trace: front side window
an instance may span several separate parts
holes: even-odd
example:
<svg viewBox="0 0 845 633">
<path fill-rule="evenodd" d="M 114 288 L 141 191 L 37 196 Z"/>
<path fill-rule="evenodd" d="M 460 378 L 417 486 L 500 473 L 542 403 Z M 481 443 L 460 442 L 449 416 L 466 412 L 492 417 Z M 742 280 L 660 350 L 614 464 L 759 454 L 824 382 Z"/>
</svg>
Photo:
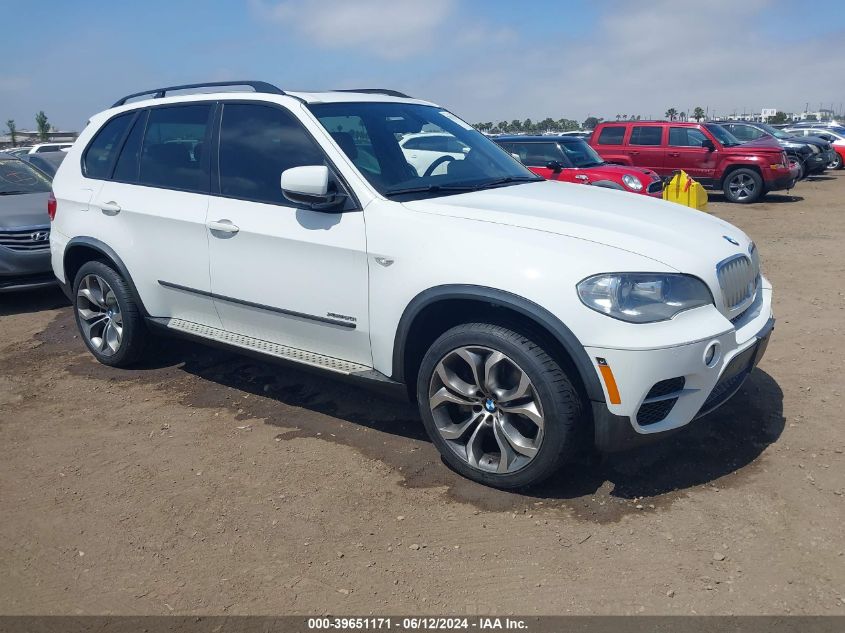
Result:
<svg viewBox="0 0 845 633">
<path fill-rule="evenodd" d="M 24 161 L 15 159 L 11 160 L 0 159 L 0 195 L 9 195 L 50 192 L 51 186 L 50 180 L 42 173 Z"/>
<path fill-rule="evenodd" d="M 544 167 L 550 162 L 563 162 L 563 157 L 556 143 L 550 142 L 514 142 L 512 145 L 514 153 L 518 154 L 522 163 L 528 166 L 539 167 Z"/>
<path fill-rule="evenodd" d="M 631 135 L 629 142 L 630 145 L 647 146 L 660 146 L 662 141 L 662 127 L 658 126 L 634 126 Z"/>
<path fill-rule="evenodd" d="M 586 168 L 600 165 L 605 162 L 599 155 L 586 141 L 580 139 L 577 141 L 567 141 L 560 144 L 564 154 L 571 164 L 578 168 Z"/>
<path fill-rule="evenodd" d="M 282 172 L 293 167 L 325 164 L 323 154 L 313 139 L 290 113 L 277 107 L 255 104 L 226 103 L 223 110 L 220 134 L 219 165 L 221 195 L 266 203 L 288 205 L 279 186 Z"/>
<path fill-rule="evenodd" d="M 625 127 L 621 126 L 609 126 L 604 128 L 603 128 L 599 136 L 598 144 L 603 145 L 622 145 L 625 133 Z"/>
<path fill-rule="evenodd" d="M 707 138 L 702 132 L 695 128 L 675 127 L 671 127 L 669 135 L 669 145 L 676 147 L 704 147 L 704 142 Z"/>
<path fill-rule="evenodd" d="M 112 163 L 119 148 L 119 144 L 122 140 L 126 131 L 134 116 L 134 112 L 129 112 L 112 119 L 102 127 L 86 150 L 83 161 L 83 166 L 86 177 L 94 179 L 105 179 L 109 177 Z"/>
<path fill-rule="evenodd" d="M 733 147 L 741 144 L 741 141 L 739 140 L 724 128 L 722 126 L 715 124 L 708 124 L 704 127 L 725 147 Z"/>
<path fill-rule="evenodd" d="M 399 196 L 411 198 L 453 193 L 541 180 L 488 138 L 449 112 L 433 106 L 401 103 L 346 102 L 338 103 L 312 104 L 309 108 L 340 148 L 378 192 L 388 197 Z M 426 150 L 409 149 L 406 144 L 413 138 L 429 137 L 439 136 L 435 145 L 440 149 Z"/>
<path fill-rule="evenodd" d="M 209 183 L 207 160 L 203 161 L 209 117 L 212 107 L 211 103 L 190 105 L 154 108 L 150 111 L 141 151 L 139 183 L 144 185 L 198 192 L 207 192 Z"/>
</svg>

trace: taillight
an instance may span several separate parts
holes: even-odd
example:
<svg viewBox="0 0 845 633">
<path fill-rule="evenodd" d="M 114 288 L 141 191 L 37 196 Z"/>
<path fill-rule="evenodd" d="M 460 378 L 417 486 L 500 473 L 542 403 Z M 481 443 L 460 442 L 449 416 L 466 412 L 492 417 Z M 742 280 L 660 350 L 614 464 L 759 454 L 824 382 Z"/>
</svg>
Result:
<svg viewBox="0 0 845 633">
<path fill-rule="evenodd" d="M 47 206 L 47 211 L 51 222 L 54 221 L 56 215 L 57 209 L 57 201 L 52 191 L 51 191 L 48 199 Z"/>
</svg>

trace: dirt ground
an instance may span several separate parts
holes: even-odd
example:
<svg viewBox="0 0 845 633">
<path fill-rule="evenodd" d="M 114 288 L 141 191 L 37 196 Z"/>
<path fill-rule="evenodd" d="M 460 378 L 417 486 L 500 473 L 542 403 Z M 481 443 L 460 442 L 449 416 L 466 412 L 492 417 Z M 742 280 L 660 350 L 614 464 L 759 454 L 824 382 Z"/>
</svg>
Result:
<svg viewBox="0 0 845 633">
<path fill-rule="evenodd" d="M 845 307 L 845 172 L 800 183 L 794 191 L 752 206 L 729 205 L 711 196 L 711 211 L 745 229 L 759 244 L 765 274 L 774 282 L 777 325 L 766 357 L 731 403 L 663 443 L 595 463 L 574 463 L 529 496 L 490 490 L 461 479 L 442 464 L 411 407 L 340 382 L 184 342 L 168 341 L 156 363 L 127 372 L 97 365 L 77 336 L 70 310 L 58 291 L 0 297 L 0 614 L 403 614 L 690 614 L 845 614 L 845 432 L 842 407 Z"/>
</svg>

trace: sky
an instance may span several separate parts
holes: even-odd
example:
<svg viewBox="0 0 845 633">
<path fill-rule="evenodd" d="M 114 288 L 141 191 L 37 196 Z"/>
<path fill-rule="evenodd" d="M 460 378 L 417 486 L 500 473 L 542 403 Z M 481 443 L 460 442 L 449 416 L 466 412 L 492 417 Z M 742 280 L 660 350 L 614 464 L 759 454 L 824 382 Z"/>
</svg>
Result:
<svg viewBox="0 0 845 633">
<path fill-rule="evenodd" d="M 681 112 L 701 105 L 712 115 L 775 108 L 792 113 L 845 103 L 845 0 L 815 0 L 811 3 L 782 0 L 536 0 L 525 2 L 500 0 L 140 0 L 131 3 L 97 0 L 0 0 L 2 43 L 7 62 L 0 66 L 0 133 L 13 118 L 19 129 L 33 129 L 35 112 L 44 109 L 51 123 L 62 130 L 81 130 L 90 115 L 105 109 L 124 94 L 165 85 L 235 79 L 260 79 L 290 90 L 368 87 L 390 88 L 443 105 L 470 122 L 524 119 L 605 117 L 626 114 L 658 119 L 670 106 Z"/>
</svg>

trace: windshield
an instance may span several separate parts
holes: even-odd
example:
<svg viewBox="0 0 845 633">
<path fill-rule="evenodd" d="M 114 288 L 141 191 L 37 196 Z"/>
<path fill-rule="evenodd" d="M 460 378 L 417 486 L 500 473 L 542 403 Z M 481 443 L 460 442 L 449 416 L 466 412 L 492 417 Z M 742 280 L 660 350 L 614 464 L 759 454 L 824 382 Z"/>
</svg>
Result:
<svg viewBox="0 0 845 633">
<path fill-rule="evenodd" d="M 351 103 L 311 104 L 310 109 L 344 152 L 376 190 L 386 196 L 415 197 L 446 194 L 523 182 L 541 180 L 492 141 L 449 112 L 437 107 L 402 103 Z"/>
<path fill-rule="evenodd" d="M 0 159 L 0 195 L 24 194 L 49 192 L 51 188 L 50 180 L 42 173 L 25 162 L 17 159 L 7 160 Z"/>
<path fill-rule="evenodd" d="M 720 144 L 726 147 L 731 147 L 743 144 L 739 140 L 724 128 L 722 126 L 714 124 L 708 124 L 704 127 L 718 140 Z"/>
<path fill-rule="evenodd" d="M 776 138 L 781 139 L 787 139 L 793 136 L 781 130 L 766 124 L 758 124 L 759 128 L 764 131 L 768 134 Z"/>
<path fill-rule="evenodd" d="M 569 141 L 561 142 L 560 146 L 565 154 L 576 168 L 586 168 L 603 164 L 605 162 L 592 147 L 584 141 L 579 139 L 577 142 Z"/>
</svg>

